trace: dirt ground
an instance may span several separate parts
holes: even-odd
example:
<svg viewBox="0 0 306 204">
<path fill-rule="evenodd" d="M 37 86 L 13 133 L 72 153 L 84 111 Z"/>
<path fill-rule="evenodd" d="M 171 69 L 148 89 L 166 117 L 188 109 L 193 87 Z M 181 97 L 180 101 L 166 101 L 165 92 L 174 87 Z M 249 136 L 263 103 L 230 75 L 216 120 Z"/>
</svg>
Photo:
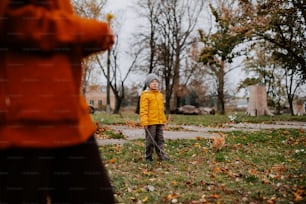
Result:
<svg viewBox="0 0 306 204">
<path fill-rule="evenodd" d="M 274 124 L 262 124 L 240 123 L 236 123 L 238 124 L 233 123 L 225 124 L 220 128 L 204 127 L 184 125 L 180 126 L 169 126 L 165 127 L 164 131 L 164 135 L 165 139 L 188 139 L 205 138 L 209 138 L 218 136 L 217 131 L 227 132 L 236 130 L 249 131 L 256 131 L 266 129 L 280 129 L 284 128 L 305 129 L 306 131 L 306 122 L 278 122 Z M 118 144 L 122 144 L 127 142 L 131 140 L 143 138 L 145 137 L 145 133 L 143 128 L 136 127 L 132 127 L 121 125 L 107 126 L 115 131 L 120 131 L 125 137 L 125 139 L 97 139 L 98 145 Z"/>
</svg>

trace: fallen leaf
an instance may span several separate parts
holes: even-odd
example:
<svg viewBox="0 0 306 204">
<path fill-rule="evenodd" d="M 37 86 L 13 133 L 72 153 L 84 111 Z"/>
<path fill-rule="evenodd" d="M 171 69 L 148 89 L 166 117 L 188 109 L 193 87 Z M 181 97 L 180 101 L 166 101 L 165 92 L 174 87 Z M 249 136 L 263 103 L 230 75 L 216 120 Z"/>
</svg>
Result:
<svg viewBox="0 0 306 204">
<path fill-rule="evenodd" d="M 209 149 L 210 148 L 204 147 L 202 149 L 203 152 L 207 153 Z"/>
<path fill-rule="evenodd" d="M 270 180 L 268 178 L 264 178 L 262 181 L 262 183 L 266 184 L 270 184 Z"/>
<path fill-rule="evenodd" d="M 116 158 L 113 158 L 109 160 L 109 163 L 113 163 L 111 164 L 116 163 Z"/>
<path fill-rule="evenodd" d="M 217 199 L 221 198 L 220 197 L 220 195 L 218 194 L 212 194 L 208 197 L 212 198 Z"/>
<path fill-rule="evenodd" d="M 218 167 L 215 167 L 213 171 L 216 173 L 221 173 L 222 171 L 222 169 Z"/>
<path fill-rule="evenodd" d="M 257 170 L 253 169 L 249 169 L 248 172 L 253 175 L 258 175 L 259 173 Z"/>
<path fill-rule="evenodd" d="M 145 175 L 152 175 L 153 173 L 154 172 L 144 169 L 143 169 L 142 173 Z"/>
<path fill-rule="evenodd" d="M 143 202 L 147 202 L 148 201 L 148 197 L 146 197 L 141 201 Z"/>
<path fill-rule="evenodd" d="M 303 199 L 303 198 L 302 194 L 304 194 L 304 192 L 302 189 L 298 189 L 298 191 L 297 189 L 295 193 L 294 191 L 294 201 L 296 202 L 304 200 Z"/>
</svg>

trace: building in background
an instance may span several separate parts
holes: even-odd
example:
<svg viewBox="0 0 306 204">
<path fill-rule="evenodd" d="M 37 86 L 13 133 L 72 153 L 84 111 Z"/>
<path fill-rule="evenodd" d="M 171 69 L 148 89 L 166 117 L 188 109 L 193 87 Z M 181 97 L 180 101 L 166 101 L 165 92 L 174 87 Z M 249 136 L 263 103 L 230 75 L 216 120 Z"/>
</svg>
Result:
<svg viewBox="0 0 306 204">
<path fill-rule="evenodd" d="M 85 96 L 87 103 L 93 107 L 97 110 L 105 111 L 106 109 L 106 86 L 100 85 L 90 85 L 86 87 L 86 91 Z M 110 106 L 111 110 L 113 110 L 115 105 L 115 99 L 112 91 L 110 91 Z"/>
</svg>

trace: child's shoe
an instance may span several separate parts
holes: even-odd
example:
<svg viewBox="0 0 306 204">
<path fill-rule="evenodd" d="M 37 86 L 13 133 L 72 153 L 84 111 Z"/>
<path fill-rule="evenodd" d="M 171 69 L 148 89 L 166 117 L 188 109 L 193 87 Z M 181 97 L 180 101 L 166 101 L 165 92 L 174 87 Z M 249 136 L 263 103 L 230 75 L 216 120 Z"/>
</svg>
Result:
<svg viewBox="0 0 306 204">
<path fill-rule="evenodd" d="M 159 158 L 159 161 L 162 161 L 173 162 L 169 157 L 162 157 L 164 158 Z"/>
<path fill-rule="evenodd" d="M 153 158 L 151 157 L 147 157 L 146 160 L 146 162 L 150 162 L 148 163 L 153 162 Z"/>
</svg>

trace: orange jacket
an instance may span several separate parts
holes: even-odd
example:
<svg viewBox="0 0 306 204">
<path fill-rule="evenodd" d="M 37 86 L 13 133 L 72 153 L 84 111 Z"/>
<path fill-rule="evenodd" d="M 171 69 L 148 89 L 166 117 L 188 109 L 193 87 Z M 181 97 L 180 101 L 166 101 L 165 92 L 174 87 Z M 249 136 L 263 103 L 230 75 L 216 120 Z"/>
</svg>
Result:
<svg viewBox="0 0 306 204">
<path fill-rule="evenodd" d="M 7 7 L 4 14 L 6 18 L 1 18 L 0 35 L 0 149 L 14 146 L 19 147 L 57 147 L 74 145 L 85 141 L 94 133 L 96 128 L 90 117 L 87 104 L 80 92 L 82 75 L 81 61 L 83 57 L 95 52 L 109 49 L 113 42 L 113 36 L 108 24 L 91 19 L 82 18 L 75 15 L 69 0 L 32 0 L 31 3 L 21 6 L 17 4 Z M 11 0 L 10 2 L 19 2 Z"/>
<path fill-rule="evenodd" d="M 166 123 L 166 119 L 165 115 L 164 110 L 163 96 L 160 91 L 156 90 L 145 90 L 147 91 L 143 91 L 140 97 L 140 121 L 142 126 L 153 125 L 160 124 L 164 124 Z"/>
</svg>

